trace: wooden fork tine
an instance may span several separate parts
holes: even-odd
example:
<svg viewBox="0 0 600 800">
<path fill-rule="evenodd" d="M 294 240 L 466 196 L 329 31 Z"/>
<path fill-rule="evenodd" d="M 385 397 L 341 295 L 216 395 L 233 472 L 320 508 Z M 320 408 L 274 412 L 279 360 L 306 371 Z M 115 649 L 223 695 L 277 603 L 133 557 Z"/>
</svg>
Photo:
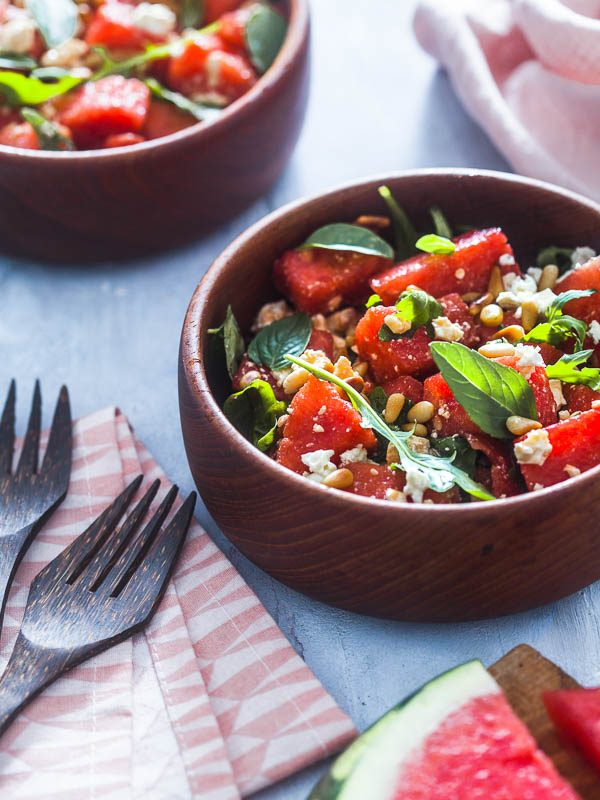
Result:
<svg viewBox="0 0 600 800">
<path fill-rule="evenodd" d="M 72 442 L 72 425 L 69 395 L 66 386 L 61 387 L 55 410 L 46 451 L 40 472 L 49 480 L 67 490 L 70 473 Z"/>
<path fill-rule="evenodd" d="M 16 385 L 14 379 L 11 382 L 0 421 L 0 476 L 4 474 L 10 473 L 11 469 L 14 449 L 14 438 Z"/>
<path fill-rule="evenodd" d="M 16 472 L 16 476 L 17 480 L 27 474 L 33 474 L 37 471 L 41 418 L 41 393 L 39 380 L 36 379 L 31 410 L 27 429 L 21 454 Z"/>
</svg>

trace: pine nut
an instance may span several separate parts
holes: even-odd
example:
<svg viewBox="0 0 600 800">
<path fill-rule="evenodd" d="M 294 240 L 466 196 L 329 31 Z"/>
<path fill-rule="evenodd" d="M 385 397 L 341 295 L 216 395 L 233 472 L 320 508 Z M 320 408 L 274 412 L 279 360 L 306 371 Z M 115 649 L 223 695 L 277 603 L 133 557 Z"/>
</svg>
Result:
<svg viewBox="0 0 600 800">
<path fill-rule="evenodd" d="M 506 421 L 506 426 L 509 431 L 515 435 L 520 436 L 525 434 L 532 430 L 541 429 L 542 427 L 540 422 L 522 417 L 517 415 L 511 415 Z"/>
<path fill-rule="evenodd" d="M 491 303 L 482 308 L 480 315 L 480 321 L 487 327 L 496 327 L 502 324 L 504 315 L 501 307 L 493 303 Z"/>
<path fill-rule="evenodd" d="M 478 352 L 482 355 L 488 358 L 496 358 L 498 357 L 514 355 L 515 349 L 513 345 L 509 343 L 490 341 L 478 349 Z"/>
<path fill-rule="evenodd" d="M 243 389 L 250 385 L 253 381 L 261 379 L 260 373 L 256 370 L 252 370 L 242 375 L 239 382 L 241 389 Z"/>
<path fill-rule="evenodd" d="M 345 338 L 334 334 L 333 338 L 334 358 L 338 358 L 341 356 L 347 356 L 347 350 L 346 345 Z"/>
<path fill-rule="evenodd" d="M 292 371 L 286 378 L 283 383 L 283 389 L 286 394 L 290 395 L 295 393 L 310 379 L 310 374 L 306 369 L 298 368 Z"/>
<path fill-rule="evenodd" d="M 347 333 L 350 326 L 355 324 L 358 318 L 356 310 L 351 307 L 347 307 L 330 315 L 326 320 L 327 328 L 333 333 L 341 335 Z"/>
<path fill-rule="evenodd" d="M 391 443 L 387 446 L 386 457 L 386 464 L 398 463 L 400 459 L 399 453 L 395 445 Z"/>
<path fill-rule="evenodd" d="M 363 227 L 381 229 L 386 228 L 390 226 L 390 219 L 384 216 L 366 215 L 361 215 L 356 220 L 354 224 Z"/>
<path fill-rule="evenodd" d="M 480 292 L 468 292 L 460 296 L 464 303 L 469 304 L 477 300 L 480 296 Z"/>
<path fill-rule="evenodd" d="M 393 393 L 388 398 L 384 413 L 384 419 L 386 423 L 391 424 L 397 420 L 405 404 L 405 396 L 401 393 Z"/>
<path fill-rule="evenodd" d="M 344 382 L 354 389 L 360 393 L 364 389 L 365 383 L 364 379 L 358 375 L 354 375 L 354 376 L 344 379 Z"/>
<path fill-rule="evenodd" d="M 511 344 L 513 344 L 522 340 L 525 334 L 524 328 L 519 325 L 511 325 L 500 330 L 493 335 L 492 339 L 506 338 Z"/>
<path fill-rule="evenodd" d="M 494 299 L 502 292 L 504 291 L 504 287 L 500 266 L 496 265 L 492 267 L 488 287 L 488 292 L 491 293 Z"/>
<path fill-rule="evenodd" d="M 422 454 L 430 453 L 430 442 L 428 438 L 416 435 L 412 435 L 407 441 L 409 448 L 414 452 Z"/>
<path fill-rule="evenodd" d="M 473 317 L 480 313 L 482 309 L 492 303 L 494 299 L 493 295 L 489 291 L 483 295 L 477 295 L 474 302 L 469 306 L 469 312 Z"/>
<path fill-rule="evenodd" d="M 539 283 L 538 284 L 538 291 L 542 291 L 546 289 L 553 289 L 554 285 L 555 285 L 559 275 L 559 269 L 557 265 L 551 264 L 543 268 Z"/>
<path fill-rule="evenodd" d="M 521 320 L 524 331 L 528 332 L 534 328 L 537 324 L 538 316 L 538 311 L 534 302 L 530 300 L 522 303 L 522 315 Z"/>
<path fill-rule="evenodd" d="M 367 372 L 369 367 L 368 362 L 363 361 L 359 361 L 353 365 L 354 372 L 364 378 Z"/>
<path fill-rule="evenodd" d="M 567 404 L 562 389 L 562 382 L 557 379 L 550 379 L 549 382 L 550 388 L 556 404 L 557 408 L 561 408 L 563 406 Z"/>
<path fill-rule="evenodd" d="M 413 432 L 413 436 L 423 437 L 427 437 L 428 431 L 425 425 L 419 423 L 415 426 L 413 422 L 412 424 L 406 424 L 402 426 L 402 430 L 406 432 Z"/>
<path fill-rule="evenodd" d="M 312 325 L 315 330 L 327 331 L 328 329 L 325 317 L 323 314 L 316 314 L 311 317 L 311 321 Z"/>
<path fill-rule="evenodd" d="M 431 420 L 434 415 L 435 411 L 433 404 L 428 401 L 420 401 L 413 406 L 407 413 L 407 420 L 410 422 L 425 423 Z"/>
<path fill-rule="evenodd" d="M 352 471 L 347 468 L 341 468 L 332 473 L 323 480 L 322 484 L 330 488 L 343 489 L 349 488 L 354 483 L 354 477 Z"/>
<path fill-rule="evenodd" d="M 384 322 L 393 333 L 398 334 L 402 334 L 410 330 L 411 326 L 411 323 L 395 314 L 390 314 L 385 317 Z"/>
<path fill-rule="evenodd" d="M 570 418 L 571 414 L 568 410 L 561 410 L 558 415 L 560 421 L 563 421 Z"/>
<path fill-rule="evenodd" d="M 352 349 L 355 343 L 355 328 L 352 328 L 352 330 L 346 334 L 345 339 L 346 347 Z"/>
</svg>

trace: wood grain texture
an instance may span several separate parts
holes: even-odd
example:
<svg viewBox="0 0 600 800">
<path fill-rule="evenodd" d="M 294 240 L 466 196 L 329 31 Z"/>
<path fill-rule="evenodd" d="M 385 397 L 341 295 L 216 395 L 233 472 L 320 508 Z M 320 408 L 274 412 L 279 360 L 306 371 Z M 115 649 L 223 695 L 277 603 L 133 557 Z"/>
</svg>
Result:
<svg viewBox="0 0 600 800">
<path fill-rule="evenodd" d="M 543 703 L 542 692 L 555 690 L 576 688 L 580 685 L 557 666 L 528 645 L 520 645 L 511 651 L 488 670 L 503 689 L 513 709 L 525 723 L 543 751 L 551 758 L 560 774 L 570 782 L 584 800 L 600 800 L 600 781 L 597 774 L 570 744 L 561 741 Z"/>
<path fill-rule="evenodd" d="M 180 415 L 189 464 L 203 499 L 220 527 L 246 556 L 277 579 L 324 602 L 364 614 L 415 621 L 455 621 L 497 616 L 533 608 L 573 593 L 600 577 L 599 535 L 593 509 L 600 500 L 598 468 L 564 484 L 524 496 L 475 505 L 441 506 L 396 506 L 327 489 L 308 482 L 259 453 L 225 419 L 219 407 L 230 389 L 222 365 L 212 362 L 207 354 L 207 328 L 219 326 L 229 302 L 245 331 L 259 305 L 275 295 L 271 280 L 271 263 L 287 248 L 296 246 L 317 226 L 383 210 L 375 188 L 386 181 L 418 225 L 426 228 L 427 209 L 436 203 L 446 210 L 454 224 L 467 220 L 476 227 L 500 225 L 506 232 L 523 264 L 531 263 L 538 249 L 550 242 L 573 246 L 583 241 L 600 250 L 600 208 L 592 202 L 538 182 L 497 173 L 443 170 L 383 176 L 288 206 L 247 231 L 214 263 L 194 294 L 183 327 L 180 350 Z"/>
<path fill-rule="evenodd" d="M 307 0 L 288 0 L 290 23 L 286 40 L 274 65 L 247 94 L 229 106 L 214 123 L 196 125 L 166 137 L 124 149 L 67 153 L 19 151 L 0 145 L 0 247 L 3 251 L 53 260 L 88 261 L 103 258 L 117 259 L 169 246 L 206 233 L 250 204 L 273 184 L 286 164 L 299 135 L 307 104 L 309 67 L 309 21 Z"/>
</svg>

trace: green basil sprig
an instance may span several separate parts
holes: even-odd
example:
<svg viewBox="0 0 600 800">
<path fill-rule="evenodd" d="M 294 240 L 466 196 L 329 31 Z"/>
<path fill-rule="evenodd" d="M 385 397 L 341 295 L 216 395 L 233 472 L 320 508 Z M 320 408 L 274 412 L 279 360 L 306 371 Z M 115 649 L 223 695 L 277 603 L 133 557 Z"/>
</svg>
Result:
<svg viewBox="0 0 600 800">
<path fill-rule="evenodd" d="M 537 256 L 536 261 L 537 266 L 543 269 L 544 267 L 552 264 L 557 266 L 561 274 L 571 269 L 572 265 L 571 257 L 574 251 L 572 248 L 568 248 L 555 246 L 548 246 L 540 251 Z"/>
<path fill-rule="evenodd" d="M 447 382 L 457 401 L 466 411 L 470 419 L 485 432 L 496 438 L 504 439 L 513 436 L 506 427 L 508 417 L 516 415 L 537 421 L 537 412 L 532 388 L 522 375 L 515 370 L 486 357 L 457 342 L 434 342 L 429 345 L 432 356 L 443 377 Z"/>
<path fill-rule="evenodd" d="M 419 238 L 416 243 L 416 247 L 421 250 L 430 254 L 440 254 L 447 255 L 451 254 L 455 251 L 456 247 L 455 243 L 451 239 L 435 234 L 428 234 Z"/>
<path fill-rule="evenodd" d="M 592 354 L 594 350 L 583 350 L 572 354 L 568 354 L 561 357 L 557 362 L 546 367 L 546 373 L 549 379 L 557 379 L 570 384 L 577 384 L 587 386 L 596 391 L 600 391 L 600 369 L 588 367 L 578 368 L 588 360 Z"/>
<path fill-rule="evenodd" d="M 224 413 L 241 434 L 255 445 L 260 450 L 264 452 L 272 446 L 279 417 L 285 413 L 286 406 L 285 402 L 277 400 L 272 387 L 268 382 L 258 379 L 253 381 L 242 390 L 229 396 L 224 404 Z"/>
<path fill-rule="evenodd" d="M 259 4 L 251 14 L 246 25 L 245 35 L 247 47 L 250 59 L 260 74 L 264 74 L 274 62 L 282 46 L 286 36 L 287 26 L 285 19 L 282 15 L 267 5 Z"/>
<path fill-rule="evenodd" d="M 26 0 L 26 8 L 34 19 L 45 41 L 49 47 L 55 47 L 74 37 L 77 31 L 79 16 L 77 4 L 72 0 Z"/>
<path fill-rule="evenodd" d="M 204 0 L 183 0 L 181 7 L 180 18 L 180 23 L 182 28 L 188 28 L 195 27 L 203 22 L 205 11 L 205 5 Z"/>
<path fill-rule="evenodd" d="M 425 291 L 418 289 L 407 289 L 400 296 L 396 304 L 397 316 L 411 323 L 411 329 L 401 334 L 394 333 L 385 323 L 379 330 L 378 339 L 386 342 L 404 338 L 412 338 L 418 329 L 425 326 L 429 337 L 433 339 L 434 333 L 432 320 L 443 315 L 443 309 L 439 302 Z"/>
<path fill-rule="evenodd" d="M 547 309 L 546 316 L 547 321 L 539 324 L 526 334 L 524 341 L 530 342 L 548 343 L 558 348 L 569 338 L 574 338 L 576 342 L 576 350 L 581 350 L 587 330 L 585 322 L 579 319 L 563 314 L 562 310 L 565 305 L 572 300 L 590 296 L 595 293 L 595 289 L 589 290 L 572 290 L 559 294 Z"/>
<path fill-rule="evenodd" d="M 278 320 L 262 328 L 250 344 L 248 350 L 248 355 L 251 360 L 272 370 L 279 370 L 289 366 L 285 354 L 300 355 L 305 351 L 312 332 L 312 325 L 309 317 L 303 313 L 297 313 Z"/>
<path fill-rule="evenodd" d="M 4 103 L 12 107 L 40 105 L 50 99 L 64 94 L 82 83 L 84 79 L 71 75 L 66 75 L 51 84 L 37 78 L 28 77 L 18 72 L 5 71 L 0 73 L 0 94 Z"/>
<path fill-rule="evenodd" d="M 31 125 L 35 132 L 39 143 L 40 149 L 50 151 L 69 151 L 74 149 L 74 145 L 71 139 L 62 134 L 58 126 L 34 109 L 30 108 L 22 108 L 21 114 L 25 121 Z"/>
<path fill-rule="evenodd" d="M 320 248 L 341 251 L 347 251 L 393 259 L 394 252 L 391 246 L 383 239 L 368 229 L 360 226 L 343 223 L 334 223 L 320 228 L 311 234 L 300 248 Z"/>
<path fill-rule="evenodd" d="M 440 208 L 435 206 L 430 209 L 430 213 L 434 226 L 434 231 L 437 236 L 451 240 L 453 236 L 452 230 L 444 214 Z"/>
<path fill-rule="evenodd" d="M 468 474 L 471 478 L 475 478 L 476 467 L 478 456 L 478 452 L 474 450 L 465 438 L 457 435 L 436 439 L 434 445 L 436 451 L 443 457 L 451 459 L 453 464 L 461 469 Z"/>
<path fill-rule="evenodd" d="M 37 62 L 31 57 L 25 54 L 6 52 L 0 51 L 0 69 L 17 70 L 31 70 L 37 68 Z"/>
<path fill-rule="evenodd" d="M 395 261 L 401 261 L 407 259 L 416 252 L 415 244 L 419 237 L 409 217 L 394 197 L 389 187 L 383 185 L 378 188 L 378 192 L 386 204 L 390 218 L 394 234 L 395 250 Z"/>
<path fill-rule="evenodd" d="M 456 484 L 475 497 L 482 500 L 491 500 L 495 499 L 484 487 L 474 481 L 464 472 L 456 467 L 452 461 L 432 455 L 413 452 L 407 442 L 413 433 L 392 430 L 364 397 L 342 380 L 332 374 L 293 356 L 288 356 L 287 360 L 307 370 L 320 379 L 333 383 L 345 391 L 354 407 L 361 415 L 366 424 L 384 437 L 398 449 L 400 462 L 392 466 L 406 471 L 415 469 L 427 477 L 430 488 L 437 492 L 446 492 Z"/>
<path fill-rule="evenodd" d="M 230 305 L 227 309 L 225 320 L 220 327 L 207 330 L 208 334 L 223 342 L 227 370 L 230 378 L 233 379 L 245 350 L 245 344 L 234 314 Z"/>
<path fill-rule="evenodd" d="M 217 108 L 209 106 L 196 102 L 177 92 L 172 91 L 161 85 L 158 81 L 153 78 L 147 78 L 143 81 L 148 87 L 154 96 L 171 104 L 180 110 L 190 114 L 199 121 L 205 121 L 213 119 L 220 115 L 221 110 Z"/>
</svg>

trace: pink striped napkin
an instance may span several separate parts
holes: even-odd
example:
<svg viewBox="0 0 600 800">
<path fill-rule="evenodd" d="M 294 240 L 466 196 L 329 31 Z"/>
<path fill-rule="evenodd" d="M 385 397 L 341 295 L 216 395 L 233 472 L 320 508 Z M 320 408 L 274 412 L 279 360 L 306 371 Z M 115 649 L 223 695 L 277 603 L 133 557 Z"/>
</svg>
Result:
<svg viewBox="0 0 600 800">
<path fill-rule="evenodd" d="M 600 125 L 600 0 L 421 0 L 414 21 L 415 32 L 422 46 L 445 66 L 462 103 L 515 168 L 523 174 L 551 181 L 600 200 L 600 149 L 597 142 Z"/>
<path fill-rule="evenodd" d="M 193 523 L 177 569 L 157 614 L 145 632 L 110 649 L 67 674 L 31 703 L 2 737 L 0 757 L 0 797 L 15 800 L 80 800 L 84 798 L 164 800 L 233 800 L 244 797 L 340 749 L 355 736 L 354 727 L 290 645 L 250 588 L 198 524 Z M 0 647 L 0 668 L 4 668 L 19 628 L 30 582 L 40 568 L 81 532 L 137 473 L 143 472 L 145 486 L 158 477 L 163 481 L 155 507 L 170 487 L 162 472 L 131 429 L 125 417 L 113 408 L 97 412 L 74 423 L 74 465 L 67 499 L 36 538 L 19 570 L 9 598 Z"/>
</svg>

